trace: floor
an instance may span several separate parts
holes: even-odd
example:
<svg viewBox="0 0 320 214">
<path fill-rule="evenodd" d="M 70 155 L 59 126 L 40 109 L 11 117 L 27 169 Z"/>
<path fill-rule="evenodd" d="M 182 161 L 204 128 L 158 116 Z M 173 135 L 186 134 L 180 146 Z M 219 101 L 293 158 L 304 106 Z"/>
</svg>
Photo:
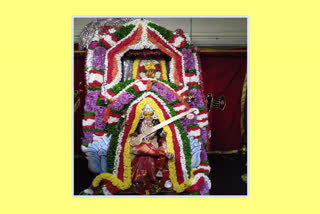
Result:
<svg viewBox="0 0 320 214">
<path fill-rule="evenodd" d="M 212 187 L 210 191 L 210 195 L 218 195 L 229 196 L 233 195 L 240 196 L 245 196 L 247 193 L 247 183 L 240 177 L 247 173 L 246 166 L 246 156 L 239 154 L 230 154 L 226 155 L 218 154 L 209 154 L 208 157 L 212 170 L 211 168 L 210 178 L 212 182 Z M 88 170 L 88 164 L 87 160 L 83 157 L 77 157 L 74 161 L 74 195 L 78 195 L 80 192 L 89 187 L 92 181 L 96 175 Z"/>
</svg>

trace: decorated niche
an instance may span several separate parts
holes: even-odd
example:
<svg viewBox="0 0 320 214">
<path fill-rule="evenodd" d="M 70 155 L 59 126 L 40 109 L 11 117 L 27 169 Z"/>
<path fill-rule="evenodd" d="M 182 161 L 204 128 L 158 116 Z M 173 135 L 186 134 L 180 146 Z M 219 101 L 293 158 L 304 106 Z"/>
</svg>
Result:
<svg viewBox="0 0 320 214">
<path fill-rule="evenodd" d="M 208 115 L 206 110 L 202 88 L 201 70 L 199 60 L 198 49 L 190 44 L 188 37 L 182 30 L 171 31 L 145 19 L 137 19 L 118 27 L 108 26 L 102 26 L 95 34 L 87 49 L 86 68 L 86 79 L 87 93 L 84 109 L 83 126 L 84 138 L 81 148 L 88 160 L 89 169 L 97 175 L 90 186 L 80 194 L 89 195 L 101 194 L 110 195 L 133 193 L 146 195 L 164 192 L 175 194 L 208 194 L 211 187 L 211 182 L 209 178 L 210 168 L 207 158 L 206 147 L 208 140 Z"/>
</svg>

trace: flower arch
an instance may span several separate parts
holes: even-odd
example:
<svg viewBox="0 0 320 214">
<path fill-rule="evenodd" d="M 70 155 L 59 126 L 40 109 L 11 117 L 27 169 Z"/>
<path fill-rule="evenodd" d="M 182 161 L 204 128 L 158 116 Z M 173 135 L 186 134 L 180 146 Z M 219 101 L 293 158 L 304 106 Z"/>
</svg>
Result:
<svg viewBox="0 0 320 214">
<path fill-rule="evenodd" d="M 148 26 L 148 22 L 144 20 L 140 20 L 136 22 L 136 25 L 130 33 L 126 37 L 115 43 L 112 43 L 106 53 L 105 62 L 104 82 L 106 83 L 106 87 L 110 88 L 114 86 L 120 82 L 121 76 L 121 64 L 120 62 L 123 55 L 130 50 L 134 50 L 136 49 L 141 50 L 147 48 L 155 49 L 157 48 L 172 58 L 172 61 L 170 65 L 170 75 L 169 80 L 174 83 L 178 85 L 183 84 L 181 85 L 186 85 L 184 70 L 184 61 L 182 53 L 173 46 L 167 43 L 167 42 L 161 35 L 157 34 L 155 30 Z"/>
<path fill-rule="evenodd" d="M 103 178 L 111 181 L 111 183 L 118 188 L 124 190 L 131 186 L 131 170 L 130 147 L 128 140 L 128 136 L 135 130 L 140 119 L 141 110 L 146 103 L 149 103 L 155 110 L 159 118 L 160 122 L 162 122 L 172 117 L 168 111 L 169 110 L 165 103 L 156 95 L 151 92 L 147 92 L 130 104 L 128 111 L 127 122 L 132 125 L 124 126 L 119 135 L 112 136 L 110 147 L 108 154 L 108 173 L 104 173 L 100 175 L 94 180 L 93 185 L 97 186 Z M 174 190 L 178 192 L 182 192 L 191 185 L 193 178 L 193 174 L 190 165 L 190 146 L 186 136 L 186 133 L 180 123 L 180 130 L 178 122 L 174 124 L 172 123 L 164 127 L 164 129 L 167 133 L 166 139 L 168 147 L 168 151 L 175 155 L 175 159 L 168 162 L 170 174 L 169 172 L 171 182 L 172 180 Z"/>
</svg>

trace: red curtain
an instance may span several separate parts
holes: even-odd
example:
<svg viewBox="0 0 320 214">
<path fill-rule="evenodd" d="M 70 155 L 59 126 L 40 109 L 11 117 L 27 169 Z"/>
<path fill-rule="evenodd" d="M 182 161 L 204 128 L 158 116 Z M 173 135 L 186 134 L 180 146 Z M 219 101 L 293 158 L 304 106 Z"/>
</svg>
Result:
<svg viewBox="0 0 320 214">
<path fill-rule="evenodd" d="M 223 53 L 201 53 L 200 57 L 203 74 L 204 88 L 205 97 L 210 93 L 212 93 L 214 99 L 224 95 L 226 104 L 224 110 L 218 108 L 212 107 L 209 113 L 209 117 L 211 133 L 211 142 L 209 147 L 209 151 L 227 151 L 239 149 L 242 140 L 240 123 L 241 115 L 241 102 L 243 87 L 247 69 L 247 57 L 246 52 L 234 53 L 228 52 L 230 53 L 221 52 Z M 244 111 L 245 117 L 246 119 L 246 113 Z M 244 110 L 246 111 L 246 104 Z M 244 124 L 246 124 L 246 120 Z"/>
</svg>

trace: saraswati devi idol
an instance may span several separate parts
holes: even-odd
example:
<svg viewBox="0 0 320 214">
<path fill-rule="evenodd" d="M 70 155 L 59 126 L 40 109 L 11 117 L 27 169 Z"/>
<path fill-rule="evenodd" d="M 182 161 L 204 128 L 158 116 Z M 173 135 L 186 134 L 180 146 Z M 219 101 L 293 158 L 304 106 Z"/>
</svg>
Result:
<svg viewBox="0 0 320 214">
<path fill-rule="evenodd" d="M 211 182 L 209 178 L 210 169 L 205 148 L 208 141 L 208 118 L 202 89 L 201 70 L 197 48 L 189 44 L 189 38 L 179 29 L 173 32 L 147 20 L 141 19 L 136 19 L 120 27 L 102 26 L 88 46 L 86 62 L 86 78 L 87 92 L 84 110 L 83 126 L 84 138 L 81 148 L 88 160 L 89 169 L 97 174 L 89 187 L 80 193 L 84 195 L 169 194 L 199 194 L 204 195 L 208 194 L 211 187 Z"/>
</svg>

